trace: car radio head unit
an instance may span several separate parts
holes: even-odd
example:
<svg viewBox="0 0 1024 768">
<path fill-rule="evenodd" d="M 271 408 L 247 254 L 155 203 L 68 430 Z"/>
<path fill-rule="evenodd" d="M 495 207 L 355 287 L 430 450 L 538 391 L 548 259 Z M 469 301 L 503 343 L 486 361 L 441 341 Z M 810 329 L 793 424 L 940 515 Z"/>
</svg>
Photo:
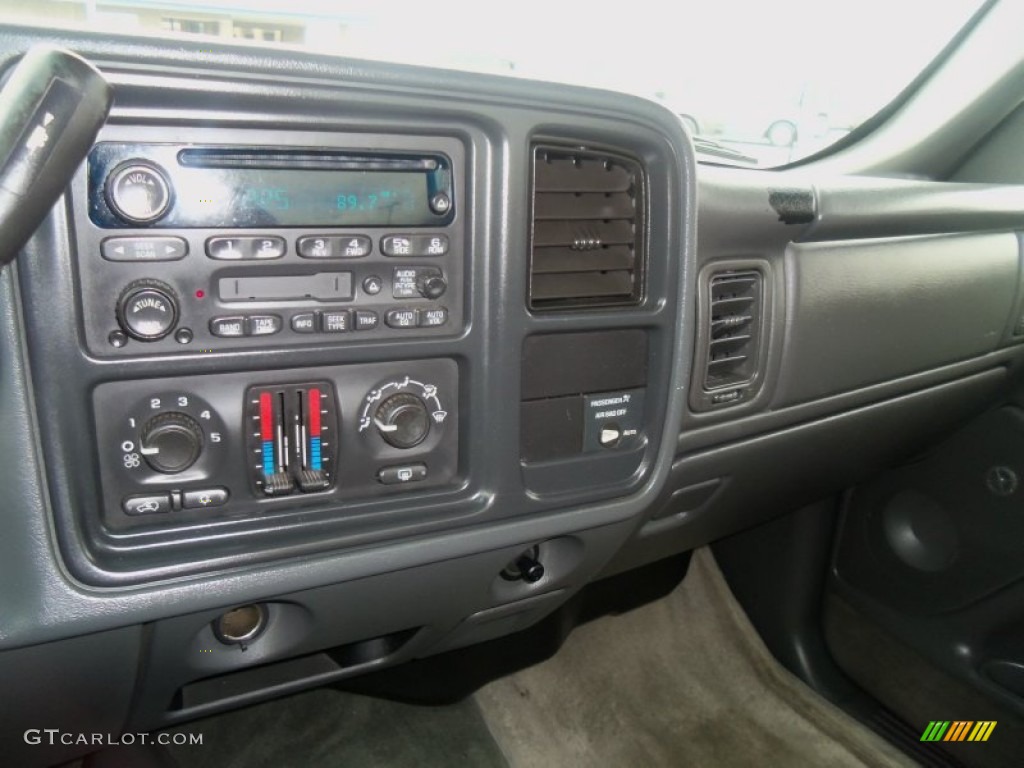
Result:
<svg viewBox="0 0 1024 768">
<path fill-rule="evenodd" d="M 247 350 L 457 335 L 462 332 L 466 268 L 465 148 L 457 138 L 440 136 L 330 134 L 182 128 L 168 142 L 164 131 L 107 126 L 72 186 L 85 342 L 92 353 L 106 356 Z"/>
<path fill-rule="evenodd" d="M 205 147 L 107 142 L 96 145 L 89 157 L 90 219 L 101 228 L 154 227 L 164 228 L 327 227 L 365 227 L 370 226 L 437 227 L 449 223 L 454 216 L 451 161 L 442 154 L 410 154 L 246 147 Z"/>
</svg>

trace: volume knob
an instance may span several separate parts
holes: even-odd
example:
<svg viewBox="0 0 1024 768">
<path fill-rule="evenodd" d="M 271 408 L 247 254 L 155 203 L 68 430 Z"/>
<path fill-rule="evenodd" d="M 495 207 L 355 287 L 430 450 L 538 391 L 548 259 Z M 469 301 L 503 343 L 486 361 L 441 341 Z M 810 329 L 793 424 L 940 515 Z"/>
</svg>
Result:
<svg viewBox="0 0 1024 768">
<path fill-rule="evenodd" d="M 176 412 L 169 412 L 155 416 L 146 423 L 142 431 L 140 452 L 151 467 L 161 473 L 172 474 L 184 471 L 198 459 L 203 447 L 204 437 L 202 429 L 196 421 L 184 413 Z"/>
<path fill-rule="evenodd" d="M 151 163 L 136 160 L 127 162 L 116 169 L 106 181 L 106 194 L 108 205 L 119 218 L 133 224 L 147 224 L 155 222 L 164 216 L 170 207 L 172 200 L 172 189 L 163 170 Z"/>
<path fill-rule="evenodd" d="M 375 424 L 382 438 L 391 445 L 400 449 L 409 449 L 421 443 L 426 437 L 430 427 L 429 414 L 423 401 L 417 396 L 405 393 L 393 395 L 382 402 L 375 412 Z"/>
<path fill-rule="evenodd" d="M 178 304 L 176 295 L 171 287 L 159 281 L 146 279 L 131 282 L 122 293 L 118 301 L 116 311 L 118 321 L 124 331 L 134 338 L 145 341 L 155 341 L 167 336 L 175 327 L 178 317 Z"/>
</svg>

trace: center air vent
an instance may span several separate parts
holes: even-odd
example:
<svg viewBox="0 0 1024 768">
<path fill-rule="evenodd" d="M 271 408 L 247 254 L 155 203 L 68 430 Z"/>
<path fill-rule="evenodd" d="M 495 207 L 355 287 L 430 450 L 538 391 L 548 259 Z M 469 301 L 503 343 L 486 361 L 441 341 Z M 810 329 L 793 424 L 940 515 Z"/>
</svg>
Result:
<svg viewBox="0 0 1024 768">
<path fill-rule="evenodd" d="M 756 268 L 705 272 L 702 279 L 706 281 L 706 293 L 701 296 L 701 335 L 696 373 L 697 381 L 692 402 L 698 409 L 739 403 L 749 399 L 759 383 L 762 352 L 764 308 L 766 304 L 764 275 Z"/>
<path fill-rule="evenodd" d="M 640 166 L 633 161 L 613 155 L 537 147 L 534 156 L 533 221 L 529 305 L 534 310 L 586 308 L 638 304 L 643 296 L 643 179 Z"/>
</svg>

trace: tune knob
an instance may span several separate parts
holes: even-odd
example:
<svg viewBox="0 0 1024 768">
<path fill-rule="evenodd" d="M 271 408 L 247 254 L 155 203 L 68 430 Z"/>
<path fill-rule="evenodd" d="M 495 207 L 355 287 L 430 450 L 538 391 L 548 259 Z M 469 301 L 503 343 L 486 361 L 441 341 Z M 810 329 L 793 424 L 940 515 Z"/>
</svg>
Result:
<svg viewBox="0 0 1024 768">
<path fill-rule="evenodd" d="M 175 327 L 178 317 L 178 304 L 176 295 L 171 287 L 159 281 L 146 279 L 133 282 L 127 286 L 118 301 L 116 311 L 118 321 L 124 331 L 134 338 L 145 341 L 155 341 L 168 335 Z"/>
<path fill-rule="evenodd" d="M 400 449 L 409 449 L 421 443 L 426 437 L 430 428 L 429 413 L 425 404 L 418 396 L 402 393 L 391 396 L 382 402 L 376 410 L 374 422 L 382 438 L 389 444 Z"/>
<path fill-rule="evenodd" d="M 147 463 L 156 471 L 167 474 L 179 473 L 191 466 L 198 458 L 203 448 L 204 438 L 202 429 L 196 421 L 184 413 L 176 412 L 168 412 L 153 417 L 143 427 L 140 450 Z"/>
</svg>

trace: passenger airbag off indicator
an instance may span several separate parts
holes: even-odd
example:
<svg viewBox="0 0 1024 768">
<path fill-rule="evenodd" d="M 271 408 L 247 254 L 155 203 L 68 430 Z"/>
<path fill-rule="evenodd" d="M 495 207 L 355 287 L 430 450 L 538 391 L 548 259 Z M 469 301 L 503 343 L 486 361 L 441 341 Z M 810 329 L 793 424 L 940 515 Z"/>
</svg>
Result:
<svg viewBox="0 0 1024 768">
<path fill-rule="evenodd" d="M 608 450 L 634 446 L 642 436 L 643 427 L 645 390 L 641 388 L 632 390 L 592 394 L 584 396 L 585 425 L 584 430 L 584 451 L 589 452 Z"/>
</svg>

